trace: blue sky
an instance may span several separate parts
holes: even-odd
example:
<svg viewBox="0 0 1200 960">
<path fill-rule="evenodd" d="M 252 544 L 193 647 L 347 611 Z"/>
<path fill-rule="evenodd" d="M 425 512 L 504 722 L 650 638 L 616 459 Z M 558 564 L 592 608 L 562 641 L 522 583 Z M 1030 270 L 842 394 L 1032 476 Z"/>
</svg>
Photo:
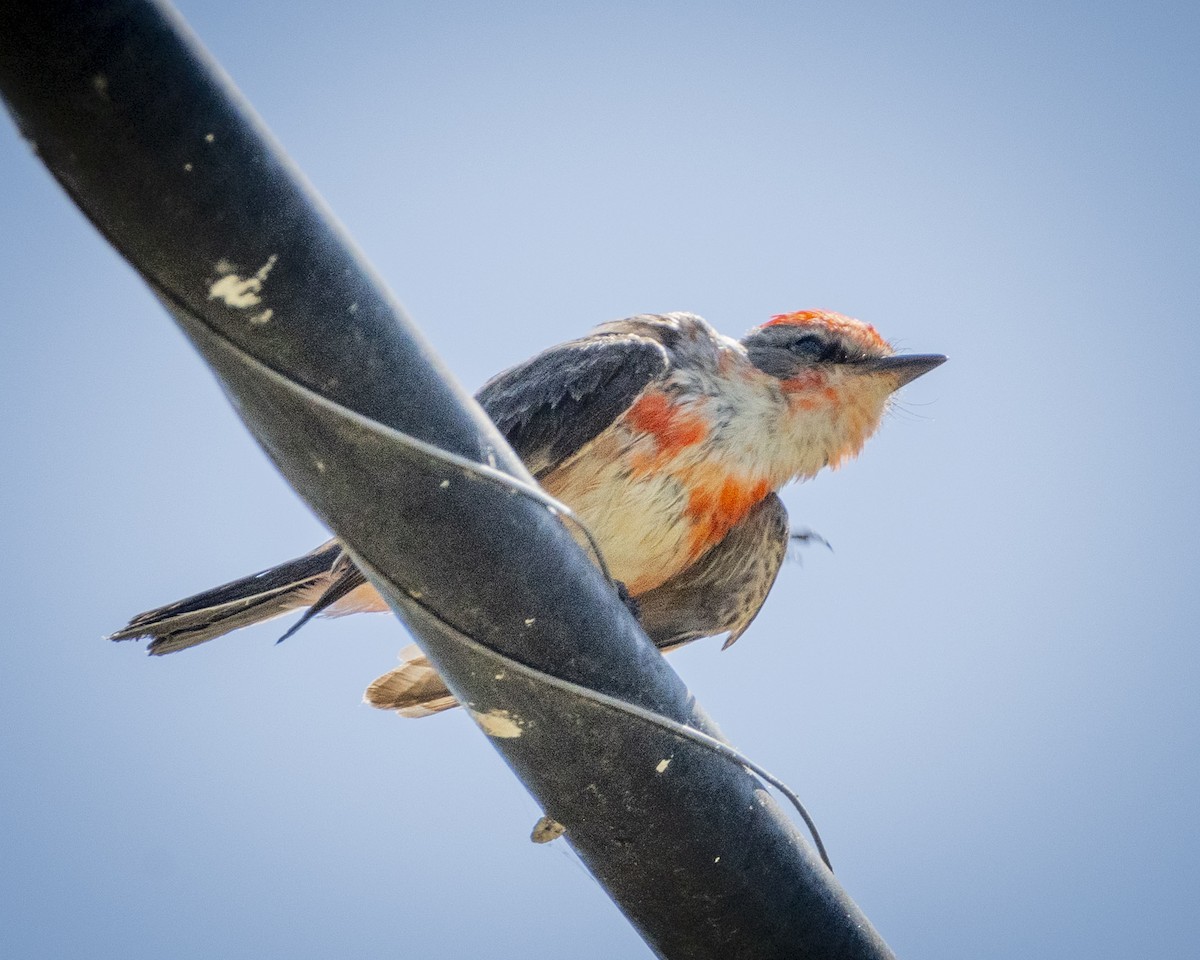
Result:
<svg viewBox="0 0 1200 960">
<path fill-rule="evenodd" d="M 793 518 L 833 543 L 786 567 L 762 616 L 731 651 L 702 641 L 672 660 L 732 740 L 799 791 L 820 825 L 843 883 L 902 957 L 1192 956 L 1197 937 L 1199 604 L 1193 580 L 1200 559 L 1198 347 L 1200 13 L 1188 4 L 349 4 L 192 2 L 180 8 L 465 385 L 607 319 L 642 311 L 692 309 L 735 336 L 774 313 L 819 306 L 863 317 L 906 350 L 947 352 L 952 362 L 914 384 L 859 460 L 785 494 Z M 100 640 L 134 613 L 308 550 L 325 535 L 247 436 L 202 364 L 138 280 L 78 214 L 8 126 L 0 134 L 0 242 L 7 342 L 0 355 L 5 630 L 0 707 L 0 931 L 12 957 L 324 957 L 358 954 L 603 958 L 649 954 L 563 844 L 535 848 L 526 837 L 539 811 L 463 715 L 408 722 L 360 705 L 361 691 L 409 640 L 389 616 L 314 623 L 279 648 L 273 624 L 162 661 Z"/>
</svg>

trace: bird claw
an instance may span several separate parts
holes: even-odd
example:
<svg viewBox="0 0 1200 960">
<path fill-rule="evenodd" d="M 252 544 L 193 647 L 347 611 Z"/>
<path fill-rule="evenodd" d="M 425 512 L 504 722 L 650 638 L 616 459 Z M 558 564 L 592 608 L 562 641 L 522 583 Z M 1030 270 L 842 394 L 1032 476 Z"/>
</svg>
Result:
<svg viewBox="0 0 1200 960">
<path fill-rule="evenodd" d="M 815 544 L 823 545 L 833 553 L 832 546 L 824 537 L 812 530 L 807 528 L 792 531 L 789 536 L 789 540 L 794 543 L 804 546 L 809 546 Z"/>
</svg>

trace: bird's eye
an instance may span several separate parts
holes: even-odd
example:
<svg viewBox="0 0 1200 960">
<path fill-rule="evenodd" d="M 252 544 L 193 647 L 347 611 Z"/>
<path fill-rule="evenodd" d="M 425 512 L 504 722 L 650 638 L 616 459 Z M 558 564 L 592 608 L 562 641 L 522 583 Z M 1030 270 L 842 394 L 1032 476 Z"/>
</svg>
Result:
<svg viewBox="0 0 1200 960">
<path fill-rule="evenodd" d="M 816 360 L 822 359 L 823 355 L 826 351 L 826 345 L 822 338 L 815 334 L 810 333 L 801 336 L 791 343 L 789 348 L 791 352 L 799 356 Z"/>
</svg>

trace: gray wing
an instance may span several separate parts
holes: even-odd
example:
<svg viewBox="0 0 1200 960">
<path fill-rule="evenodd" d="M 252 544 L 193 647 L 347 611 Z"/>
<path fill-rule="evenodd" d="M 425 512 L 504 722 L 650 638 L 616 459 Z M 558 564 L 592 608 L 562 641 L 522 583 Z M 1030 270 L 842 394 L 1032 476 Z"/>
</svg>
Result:
<svg viewBox="0 0 1200 960">
<path fill-rule="evenodd" d="M 648 635 L 664 652 L 699 638 L 729 632 L 726 647 L 734 643 L 753 621 L 772 587 L 787 553 L 790 533 L 786 508 L 776 494 L 770 494 L 718 543 L 692 565 L 658 587 L 637 597 L 641 623 Z"/>
<path fill-rule="evenodd" d="M 605 430 L 622 415 L 649 384 L 665 376 L 671 362 L 660 340 L 640 333 L 601 333 L 556 346 L 490 380 L 475 397 L 532 473 L 540 479 Z"/>
</svg>

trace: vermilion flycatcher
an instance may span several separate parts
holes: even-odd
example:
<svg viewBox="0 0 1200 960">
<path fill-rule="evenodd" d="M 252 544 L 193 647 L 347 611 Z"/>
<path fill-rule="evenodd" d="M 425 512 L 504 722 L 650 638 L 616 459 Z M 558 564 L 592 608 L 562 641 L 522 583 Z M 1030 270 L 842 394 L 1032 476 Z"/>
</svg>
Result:
<svg viewBox="0 0 1200 960">
<path fill-rule="evenodd" d="M 728 633 L 727 647 L 745 631 L 764 602 L 786 553 L 790 528 L 777 489 L 856 455 L 880 423 L 893 391 L 945 361 L 942 355 L 897 355 L 872 326 L 833 312 L 803 311 L 774 317 L 735 342 L 693 314 L 642 315 L 602 325 L 587 336 L 549 349 L 487 382 L 476 398 L 545 490 L 571 508 L 597 541 L 614 578 L 624 584 L 651 639 L 665 651 L 704 636 Z M 135 617 L 111 639 L 151 638 L 150 653 L 174 652 L 301 607 L 329 615 L 389 609 L 335 540 L 298 559 Z M 369 703 L 419 717 L 453 706 L 456 701 L 415 645 L 402 652 L 402 665 L 374 682 L 366 693 Z"/>
</svg>

